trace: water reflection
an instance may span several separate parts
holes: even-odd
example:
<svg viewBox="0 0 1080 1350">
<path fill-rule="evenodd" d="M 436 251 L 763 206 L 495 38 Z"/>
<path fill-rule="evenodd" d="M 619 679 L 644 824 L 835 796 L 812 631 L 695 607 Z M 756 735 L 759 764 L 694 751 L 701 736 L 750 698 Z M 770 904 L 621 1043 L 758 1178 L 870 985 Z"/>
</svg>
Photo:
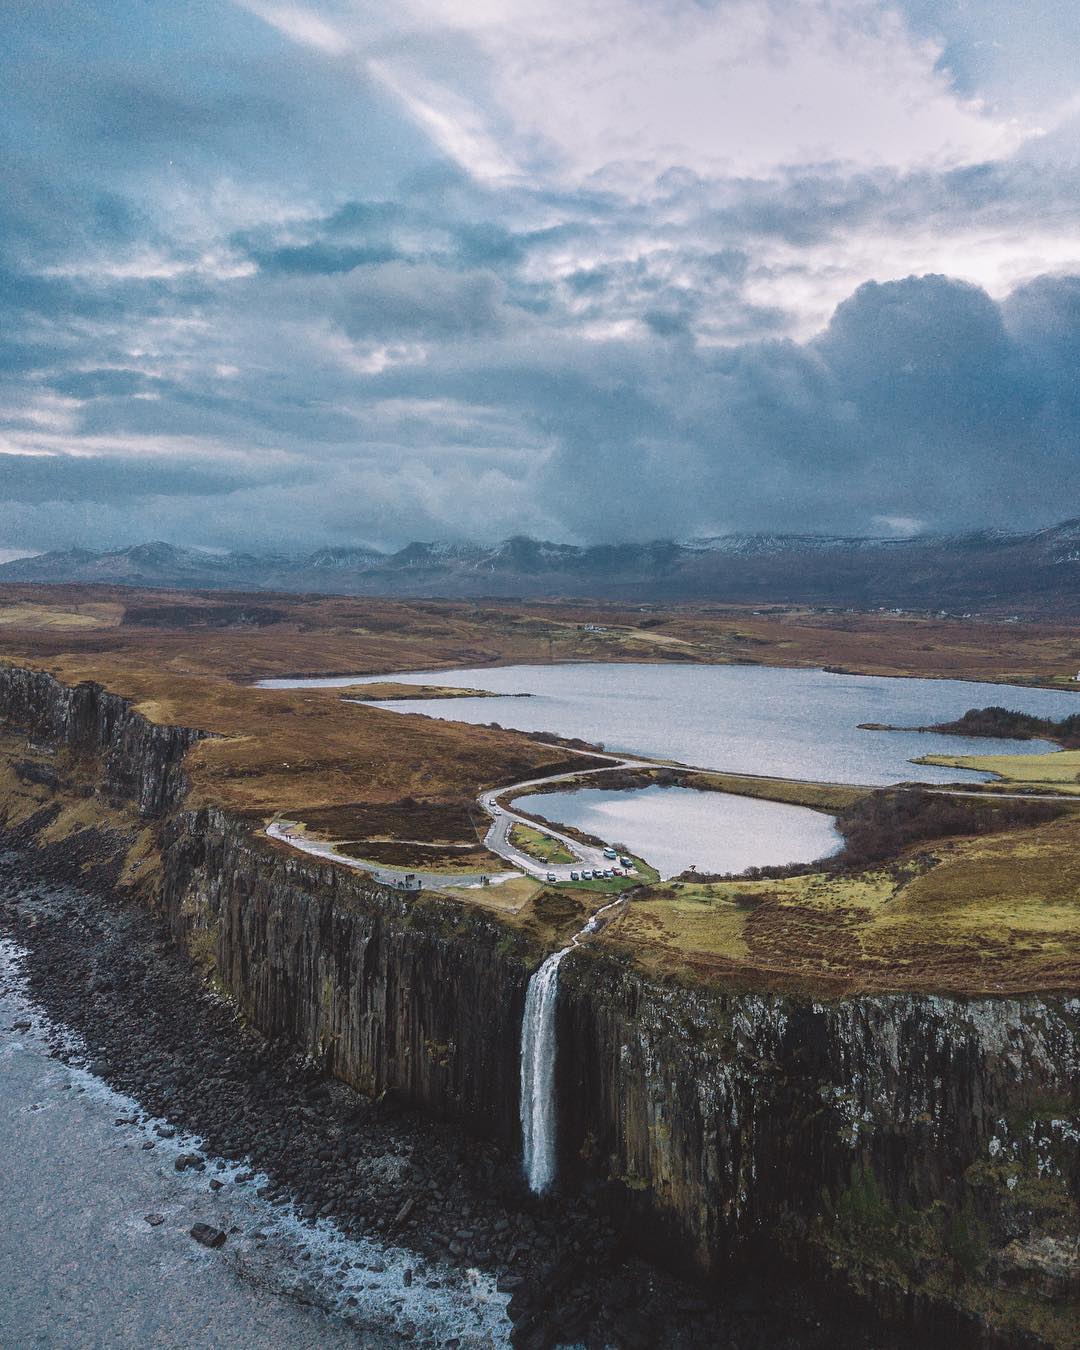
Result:
<svg viewBox="0 0 1080 1350">
<path fill-rule="evenodd" d="M 978 777 L 959 770 L 913 765 L 912 758 L 928 754 L 1002 754 L 1054 749 L 1045 743 L 987 740 L 913 732 L 861 731 L 859 723 L 921 726 L 955 718 L 970 708 L 997 704 L 1055 719 L 1080 709 L 1076 693 L 961 681 L 844 676 L 823 671 L 741 666 L 685 666 L 585 663 L 422 672 L 377 677 L 412 684 L 434 683 L 533 696 L 500 702 L 486 697 L 395 702 L 379 705 L 398 711 L 472 723 L 497 723 L 527 731 L 546 731 L 606 744 L 607 749 L 674 759 L 685 764 L 741 772 L 877 786 L 903 780 L 941 782 Z M 345 678 L 265 681 L 267 687 L 347 685 L 359 681 Z"/>
<path fill-rule="evenodd" d="M 701 872 L 740 872 L 749 867 L 812 861 L 837 851 L 843 842 L 830 816 L 807 808 L 685 788 L 652 786 L 632 791 L 585 789 L 574 792 L 552 792 L 520 798 L 516 806 L 554 822 L 572 826 L 608 841 L 617 841 L 648 861 L 666 879 L 693 865 Z"/>
</svg>

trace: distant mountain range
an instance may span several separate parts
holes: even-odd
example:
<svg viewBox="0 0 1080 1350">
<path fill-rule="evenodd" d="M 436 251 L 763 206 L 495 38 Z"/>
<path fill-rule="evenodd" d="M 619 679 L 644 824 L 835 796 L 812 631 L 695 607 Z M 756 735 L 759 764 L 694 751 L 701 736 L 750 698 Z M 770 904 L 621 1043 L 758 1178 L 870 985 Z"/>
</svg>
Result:
<svg viewBox="0 0 1080 1350">
<path fill-rule="evenodd" d="M 896 539 L 785 535 L 730 535 L 702 539 L 578 546 L 515 537 L 494 545 L 414 542 L 391 554 L 365 548 L 324 548 L 304 556 L 209 552 L 156 542 L 101 553 L 72 548 L 0 564 L 0 582 L 88 583 L 191 590 L 268 591 L 399 597 L 585 598 L 630 601 L 718 601 L 959 611 L 1076 614 L 1080 606 L 1080 518 L 1029 534 L 993 531 Z"/>
</svg>

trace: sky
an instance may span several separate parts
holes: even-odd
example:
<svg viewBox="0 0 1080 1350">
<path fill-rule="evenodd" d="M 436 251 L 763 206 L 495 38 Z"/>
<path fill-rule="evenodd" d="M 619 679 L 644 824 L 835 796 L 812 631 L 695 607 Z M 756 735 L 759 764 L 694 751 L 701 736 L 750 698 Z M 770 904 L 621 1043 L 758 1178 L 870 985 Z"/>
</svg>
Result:
<svg viewBox="0 0 1080 1350">
<path fill-rule="evenodd" d="M 1032 529 L 1080 513 L 1080 27 L 1070 0 L 486 0 L 291 3 L 274 0 L 5 0 L 0 88 L 0 555 L 71 546 L 106 548 L 152 539 L 215 549 L 302 551 L 322 544 L 397 547 L 412 539 L 497 539 L 516 533 L 576 542 L 768 531 L 895 535 L 988 528 Z"/>
</svg>

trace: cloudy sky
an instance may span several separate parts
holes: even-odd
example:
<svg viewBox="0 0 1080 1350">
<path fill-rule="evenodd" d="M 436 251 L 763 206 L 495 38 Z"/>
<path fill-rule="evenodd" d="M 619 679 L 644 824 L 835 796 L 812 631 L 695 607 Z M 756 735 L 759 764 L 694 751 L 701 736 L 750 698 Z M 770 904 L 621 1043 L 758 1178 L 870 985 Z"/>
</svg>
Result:
<svg viewBox="0 0 1080 1350">
<path fill-rule="evenodd" d="M 1073 0 L 711 0 L 312 0 L 6 0 L 0 94 L 0 552 L 161 539 L 216 548 L 282 548 L 524 534 L 578 541 L 768 529 L 887 534 L 993 525 L 1032 527 L 1080 513 L 1080 34 Z"/>
</svg>

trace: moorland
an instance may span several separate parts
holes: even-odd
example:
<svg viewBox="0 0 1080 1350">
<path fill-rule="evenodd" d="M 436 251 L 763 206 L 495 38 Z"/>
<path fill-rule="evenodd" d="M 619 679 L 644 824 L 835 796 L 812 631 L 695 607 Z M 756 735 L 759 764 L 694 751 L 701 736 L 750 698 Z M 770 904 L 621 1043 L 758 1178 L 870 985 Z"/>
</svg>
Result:
<svg viewBox="0 0 1080 1350">
<path fill-rule="evenodd" d="M 316 596 L 145 592 L 126 588 L 14 585 L 0 588 L 0 660 L 48 671 L 68 685 L 90 680 L 130 699 L 151 720 L 210 732 L 188 756 L 189 805 L 213 804 L 260 825 L 279 816 L 299 821 L 355 856 L 434 869 L 487 864 L 475 802 L 478 793 L 536 776 L 588 767 L 587 749 L 504 728 L 495 718 L 512 719 L 512 702 L 493 703 L 492 725 L 479 727 L 399 714 L 343 698 L 343 689 L 258 689 L 255 680 L 292 675 L 375 675 L 465 666 L 573 661 L 734 662 L 1069 687 L 1080 660 L 1080 632 L 1066 623 L 1012 623 L 788 607 L 676 606 L 457 600 L 399 601 Z M 814 806 L 852 816 L 846 851 L 828 867 L 732 878 L 689 878 L 636 888 L 624 915 L 601 939 L 608 950 L 668 978 L 772 987 L 805 987 L 829 994 L 865 989 L 1007 992 L 1075 987 L 1080 974 L 1080 813 L 1066 801 L 1043 812 L 1010 811 L 975 802 L 969 810 L 919 805 L 895 794 L 716 773 L 696 785 Z M 453 903 L 486 905 L 542 944 L 571 928 L 603 897 L 525 882 L 487 894 L 457 892 Z M 1076 787 L 1069 751 L 1053 756 L 1019 756 L 994 770 L 1050 789 Z M 32 810 L 49 789 L 5 774 L 1 793 L 5 815 Z M 8 760 L 26 752 L 18 737 L 7 737 Z M 88 827 L 86 803 L 72 815 L 72 829 Z M 385 698 L 401 692 L 390 682 L 372 692 Z"/>
</svg>

